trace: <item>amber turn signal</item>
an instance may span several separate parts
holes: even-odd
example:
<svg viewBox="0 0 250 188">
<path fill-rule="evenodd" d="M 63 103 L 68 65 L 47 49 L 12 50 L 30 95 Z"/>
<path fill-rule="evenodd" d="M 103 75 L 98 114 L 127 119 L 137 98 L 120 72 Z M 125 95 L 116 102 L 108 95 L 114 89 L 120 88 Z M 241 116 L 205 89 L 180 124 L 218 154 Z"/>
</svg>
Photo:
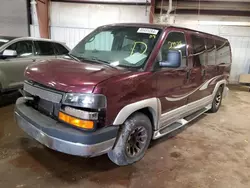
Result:
<svg viewBox="0 0 250 188">
<path fill-rule="evenodd" d="M 62 112 L 59 112 L 59 119 L 67 123 L 75 126 L 80 128 L 89 129 L 93 129 L 94 127 L 94 122 L 92 121 L 88 121 L 79 119 L 68 115 Z"/>
</svg>

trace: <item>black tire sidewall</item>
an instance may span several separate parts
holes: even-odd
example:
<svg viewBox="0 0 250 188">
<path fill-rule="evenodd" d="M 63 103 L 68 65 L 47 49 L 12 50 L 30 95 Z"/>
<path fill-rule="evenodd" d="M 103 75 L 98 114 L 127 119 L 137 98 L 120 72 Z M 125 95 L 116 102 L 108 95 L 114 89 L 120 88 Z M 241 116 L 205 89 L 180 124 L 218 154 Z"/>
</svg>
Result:
<svg viewBox="0 0 250 188">
<path fill-rule="evenodd" d="M 108 154 L 109 158 L 116 164 L 121 166 L 131 164 L 138 161 L 143 158 L 151 140 L 152 136 L 152 127 L 150 119 L 145 115 L 142 113 L 140 113 L 139 112 L 134 114 L 125 121 L 124 125 L 122 125 L 118 139 L 114 148 Z M 145 146 L 138 155 L 132 158 L 127 155 L 126 148 L 126 144 L 129 136 L 131 132 L 137 128 L 137 127 L 142 126 L 146 129 L 147 133 L 147 138 Z"/>
</svg>

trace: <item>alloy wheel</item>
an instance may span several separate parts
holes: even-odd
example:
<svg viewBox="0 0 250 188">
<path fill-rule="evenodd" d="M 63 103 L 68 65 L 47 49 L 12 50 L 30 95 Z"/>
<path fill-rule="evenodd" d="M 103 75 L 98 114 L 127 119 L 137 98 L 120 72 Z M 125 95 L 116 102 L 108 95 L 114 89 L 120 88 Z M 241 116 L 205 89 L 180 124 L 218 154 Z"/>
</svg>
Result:
<svg viewBox="0 0 250 188">
<path fill-rule="evenodd" d="M 126 145 L 126 153 L 128 157 L 134 157 L 138 155 L 143 150 L 146 145 L 146 142 L 148 137 L 146 129 L 142 126 L 141 126 L 139 127 L 138 127 L 131 132 L 128 138 Z"/>
</svg>

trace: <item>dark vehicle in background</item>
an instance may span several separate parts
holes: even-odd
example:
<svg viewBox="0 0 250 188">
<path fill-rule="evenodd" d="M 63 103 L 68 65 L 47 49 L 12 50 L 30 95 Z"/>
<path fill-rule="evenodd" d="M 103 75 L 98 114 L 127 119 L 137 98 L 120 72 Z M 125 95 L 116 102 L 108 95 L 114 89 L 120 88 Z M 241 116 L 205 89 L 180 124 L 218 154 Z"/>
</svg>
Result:
<svg viewBox="0 0 250 188">
<path fill-rule="evenodd" d="M 17 89 L 23 86 L 24 76 L 24 72 L 26 67 L 31 64 L 43 60 L 51 59 L 61 57 L 61 55 L 68 54 L 69 48 L 65 44 L 58 42 L 46 39 L 35 38 L 27 37 L 19 37 L 21 38 L 13 37 L 8 37 L 0 36 L 0 93 L 8 91 Z"/>
<path fill-rule="evenodd" d="M 45 61 L 29 66 L 25 72 L 24 96 L 16 101 L 15 115 L 18 125 L 33 138 L 50 148 L 67 154 L 90 157 L 108 153 L 109 158 L 118 165 L 128 165 L 140 160 L 144 155 L 152 139 L 157 139 L 178 129 L 207 111 L 216 112 L 221 105 L 222 97 L 226 95 L 229 90 L 226 86 L 231 66 L 231 49 L 228 40 L 220 37 L 188 29 L 170 26 L 143 24 L 116 24 L 99 27 L 83 39 L 70 53 L 71 59 L 59 59 L 51 61 Z"/>
</svg>

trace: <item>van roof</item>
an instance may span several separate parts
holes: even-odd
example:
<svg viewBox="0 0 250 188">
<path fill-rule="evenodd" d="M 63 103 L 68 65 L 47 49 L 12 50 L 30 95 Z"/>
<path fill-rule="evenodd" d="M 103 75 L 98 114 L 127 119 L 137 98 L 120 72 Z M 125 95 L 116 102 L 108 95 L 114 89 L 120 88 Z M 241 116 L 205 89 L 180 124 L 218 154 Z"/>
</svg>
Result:
<svg viewBox="0 0 250 188">
<path fill-rule="evenodd" d="M 175 26 L 171 25 L 158 24 L 142 23 L 118 23 L 114 24 L 110 24 L 105 26 L 126 26 L 143 27 L 151 27 L 160 29 L 173 28 L 183 29 L 183 30 L 195 32 L 199 32 L 199 33 L 211 36 L 224 40 L 228 40 L 227 39 L 220 36 L 204 32 L 196 30 L 190 29 L 188 28 Z"/>
</svg>

